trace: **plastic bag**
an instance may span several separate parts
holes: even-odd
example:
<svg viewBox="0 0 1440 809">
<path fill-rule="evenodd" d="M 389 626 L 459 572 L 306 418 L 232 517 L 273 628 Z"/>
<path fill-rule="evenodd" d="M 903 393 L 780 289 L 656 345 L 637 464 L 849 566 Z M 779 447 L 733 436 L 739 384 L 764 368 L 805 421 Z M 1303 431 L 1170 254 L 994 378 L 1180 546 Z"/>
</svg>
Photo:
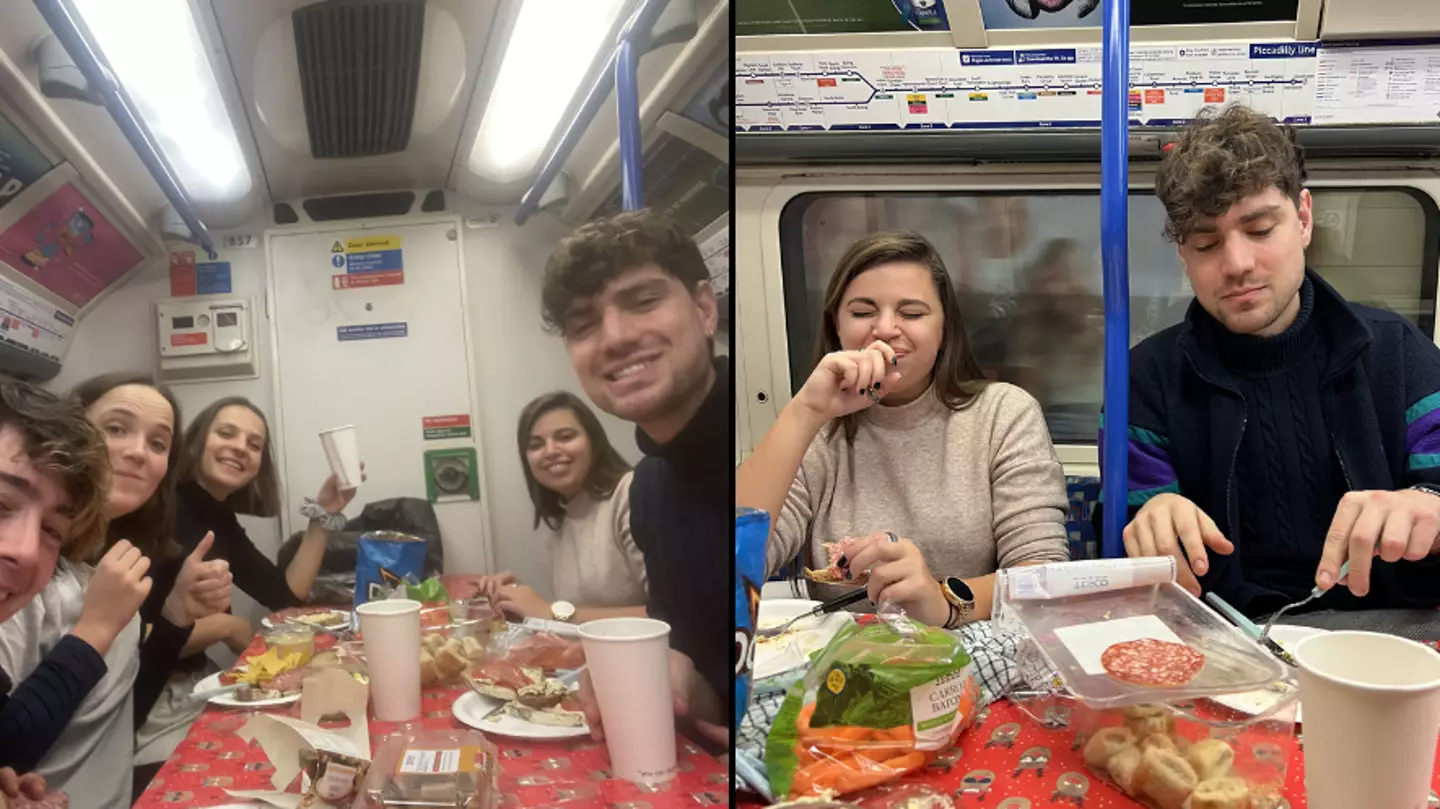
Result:
<svg viewBox="0 0 1440 809">
<path fill-rule="evenodd" d="M 423 603 L 430 603 L 449 604 L 450 598 L 447 590 L 441 582 L 439 576 L 433 576 L 418 585 L 407 585 L 407 594 L 410 599 Z"/>
<path fill-rule="evenodd" d="M 980 696 L 970 657 L 953 634 L 911 621 L 887 603 L 880 607 L 880 621 L 844 628 L 817 657 L 806 677 L 791 688 L 766 742 L 766 765 L 774 795 L 793 798 L 844 795 L 888 782 L 921 768 L 952 744 L 975 720 Z"/>
<path fill-rule="evenodd" d="M 362 536 L 358 543 L 358 555 L 355 586 L 355 607 L 368 602 L 387 599 L 395 589 L 404 586 L 407 576 L 419 581 L 425 561 L 426 544 L 421 538 L 397 532 L 378 531 Z"/>
<path fill-rule="evenodd" d="M 736 560 L 736 600 L 735 605 L 737 658 L 735 689 L 736 698 L 733 730 L 737 732 L 748 709 L 750 698 L 750 683 L 755 651 L 755 635 L 758 610 L 765 569 L 766 547 L 770 526 L 770 517 L 766 512 L 755 509 L 736 509 L 735 538 Z"/>
</svg>

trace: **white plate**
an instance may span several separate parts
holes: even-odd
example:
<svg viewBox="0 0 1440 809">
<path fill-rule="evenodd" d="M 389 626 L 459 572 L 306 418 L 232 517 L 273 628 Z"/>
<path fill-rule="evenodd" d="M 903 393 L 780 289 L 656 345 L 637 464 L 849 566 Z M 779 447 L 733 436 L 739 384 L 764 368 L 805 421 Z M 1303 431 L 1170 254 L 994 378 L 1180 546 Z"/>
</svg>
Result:
<svg viewBox="0 0 1440 809">
<path fill-rule="evenodd" d="M 1288 695 L 1285 690 L 1275 689 L 1267 689 L 1239 694 L 1228 695 L 1212 698 L 1215 702 L 1238 711 L 1253 715 L 1261 713 L 1273 706 L 1275 702 Z M 1276 625 L 1271 630 L 1270 637 L 1292 654 L 1300 641 L 1307 637 L 1327 633 L 1324 629 L 1293 625 Z M 1297 703 L 1295 718 L 1297 724 L 1301 723 L 1301 711 Z"/>
<path fill-rule="evenodd" d="M 453 703 L 452 712 L 456 718 L 470 727 L 489 733 L 510 738 L 542 740 L 563 739 L 590 736 L 588 725 L 583 723 L 577 727 L 561 727 L 531 723 L 502 712 L 489 719 L 483 719 L 502 704 L 499 700 L 484 697 L 473 691 L 467 691 Z"/>
<path fill-rule="evenodd" d="M 808 618 L 797 622 L 784 635 L 771 639 L 757 641 L 751 676 L 758 681 L 807 665 L 810 654 L 825 646 L 841 629 L 854 620 L 851 614 L 843 610 L 817 618 Z M 820 601 L 797 599 L 761 600 L 757 617 L 757 629 L 777 626 L 794 617 L 806 613 L 820 605 Z"/>
<path fill-rule="evenodd" d="M 350 619 L 347 614 L 344 619 L 335 624 L 321 627 L 320 628 L 336 632 L 350 628 Z M 263 628 L 270 629 L 274 627 L 274 623 L 270 619 L 269 614 L 261 619 L 261 624 Z M 344 610 L 335 609 L 334 611 L 344 613 Z"/>
<path fill-rule="evenodd" d="M 287 705 L 299 700 L 301 696 L 298 692 L 292 695 L 273 699 L 254 701 L 243 701 L 236 698 L 234 692 L 230 692 L 208 698 L 210 703 L 226 707 L 247 708 L 261 708 Z M 224 687 L 220 680 L 222 674 L 218 672 L 198 682 L 191 693 L 197 693 Z"/>
</svg>

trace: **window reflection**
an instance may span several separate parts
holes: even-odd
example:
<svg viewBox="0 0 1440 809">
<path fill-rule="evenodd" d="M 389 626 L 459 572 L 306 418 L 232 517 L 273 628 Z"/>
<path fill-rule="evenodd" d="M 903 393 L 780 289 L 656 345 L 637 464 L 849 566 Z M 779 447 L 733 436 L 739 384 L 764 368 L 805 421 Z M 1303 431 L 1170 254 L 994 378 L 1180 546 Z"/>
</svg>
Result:
<svg viewBox="0 0 1440 809">
<path fill-rule="evenodd" d="M 940 193 L 814 194 L 798 197 L 787 206 L 781 221 L 793 385 L 807 378 L 825 286 L 841 255 L 853 242 L 878 229 L 904 228 L 919 231 L 936 245 L 952 277 L 977 359 L 988 377 L 1021 385 L 1040 401 L 1055 443 L 1094 444 L 1103 396 L 1103 324 L 1098 193 L 1058 193 L 1021 195 Z M 1326 189 L 1314 192 L 1316 227 L 1308 257 L 1310 265 L 1351 301 L 1396 311 L 1433 336 L 1436 258 L 1427 236 L 1437 215 L 1433 201 L 1406 189 Z M 1129 202 L 1130 345 L 1180 321 L 1193 297 L 1174 247 L 1163 238 L 1164 209 L 1152 194 L 1133 194 Z"/>
</svg>

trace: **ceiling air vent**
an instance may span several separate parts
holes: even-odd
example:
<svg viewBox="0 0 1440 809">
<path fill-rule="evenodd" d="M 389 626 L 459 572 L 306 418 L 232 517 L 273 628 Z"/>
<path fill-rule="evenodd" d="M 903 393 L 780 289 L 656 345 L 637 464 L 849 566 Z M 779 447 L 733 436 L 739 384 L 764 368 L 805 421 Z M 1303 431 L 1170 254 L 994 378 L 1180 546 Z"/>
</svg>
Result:
<svg viewBox="0 0 1440 809">
<path fill-rule="evenodd" d="M 402 151 L 407 147 L 415 108 L 423 34 L 425 5 L 423 0 L 328 0 L 295 10 L 292 15 L 298 66 L 311 152 L 314 158 L 358 158 Z"/>
</svg>

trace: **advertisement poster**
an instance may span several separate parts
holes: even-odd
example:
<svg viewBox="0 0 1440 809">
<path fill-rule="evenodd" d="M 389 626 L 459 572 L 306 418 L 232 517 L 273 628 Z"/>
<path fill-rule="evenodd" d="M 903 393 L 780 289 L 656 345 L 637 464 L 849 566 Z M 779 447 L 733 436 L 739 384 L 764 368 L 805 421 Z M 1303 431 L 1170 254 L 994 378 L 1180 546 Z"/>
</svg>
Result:
<svg viewBox="0 0 1440 809">
<path fill-rule="evenodd" d="M 45 174 L 54 166 L 4 115 L 0 115 L 0 208 L 15 197 L 19 192 Z"/>
<path fill-rule="evenodd" d="M 1145 0 L 1131 3 L 1131 26 L 1199 24 L 1296 20 L 1298 0 Z M 979 0 L 986 29 L 1019 29 L 1097 27 L 1102 25 L 1102 0 Z"/>
<path fill-rule="evenodd" d="M 142 255 L 90 202 L 74 185 L 66 183 L 0 235 L 0 260 L 78 308 L 82 308 L 141 261 Z"/>
<path fill-rule="evenodd" d="M 739 0 L 734 4 L 735 34 L 740 35 L 847 33 L 914 31 L 945 31 L 950 29 L 943 0 Z"/>
</svg>

